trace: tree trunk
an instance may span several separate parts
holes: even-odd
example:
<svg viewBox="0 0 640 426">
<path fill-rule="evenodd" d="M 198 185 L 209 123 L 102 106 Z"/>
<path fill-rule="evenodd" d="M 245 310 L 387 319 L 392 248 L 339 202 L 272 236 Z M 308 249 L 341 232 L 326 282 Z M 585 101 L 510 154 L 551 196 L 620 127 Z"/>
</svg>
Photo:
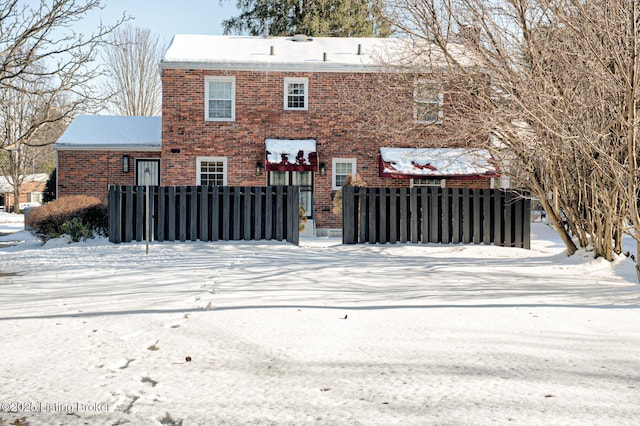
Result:
<svg viewBox="0 0 640 426">
<path fill-rule="evenodd" d="M 13 194 L 14 198 L 13 203 L 13 212 L 15 213 L 19 213 L 20 211 L 20 185 L 16 182 L 15 181 L 13 188 Z"/>
</svg>

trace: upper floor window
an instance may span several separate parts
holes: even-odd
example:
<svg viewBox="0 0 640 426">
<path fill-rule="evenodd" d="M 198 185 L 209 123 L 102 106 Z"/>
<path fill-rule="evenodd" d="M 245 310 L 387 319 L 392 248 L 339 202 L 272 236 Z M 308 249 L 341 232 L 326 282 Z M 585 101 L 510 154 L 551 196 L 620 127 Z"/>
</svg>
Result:
<svg viewBox="0 0 640 426">
<path fill-rule="evenodd" d="M 441 84 L 432 80 L 421 80 L 416 83 L 414 91 L 414 120 L 419 123 L 426 124 L 442 124 L 443 120 L 443 102 L 444 98 Z"/>
<path fill-rule="evenodd" d="M 235 121 L 235 77 L 207 77 L 205 80 L 205 119 L 209 121 Z"/>
<path fill-rule="evenodd" d="M 196 181 L 197 185 L 208 186 L 225 186 L 227 183 L 227 161 L 226 157 L 197 157 L 197 172 Z"/>
<path fill-rule="evenodd" d="M 308 110 L 308 78 L 286 78 L 284 81 L 284 110 Z"/>
<path fill-rule="evenodd" d="M 343 185 L 345 180 L 348 175 L 354 176 L 356 171 L 356 158 L 334 158 L 332 161 L 332 186 L 334 190 L 340 189 Z"/>
</svg>

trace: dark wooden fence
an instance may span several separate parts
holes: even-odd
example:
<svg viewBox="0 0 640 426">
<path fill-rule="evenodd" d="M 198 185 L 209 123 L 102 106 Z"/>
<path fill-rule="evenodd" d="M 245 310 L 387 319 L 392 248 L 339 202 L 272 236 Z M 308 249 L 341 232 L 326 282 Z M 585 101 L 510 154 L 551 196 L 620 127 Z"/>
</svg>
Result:
<svg viewBox="0 0 640 426">
<path fill-rule="evenodd" d="M 299 241 L 299 188 L 292 186 L 245 187 L 211 186 L 179 186 L 175 187 L 153 186 L 149 190 L 150 229 L 154 241 L 174 241 L 259 240 L 285 240 L 297 245 Z M 146 234 L 146 186 L 123 186 L 111 185 L 109 189 L 108 201 L 109 213 L 109 240 L 114 243 L 135 241 L 144 241 Z"/>
<path fill-rule="evenodd" d="M 492 244 L 509 247 L 530 248 L 530 201 L 511 192 L 483 189 L 460 189 L 433 187 L 407 188 L 383 188 L 343 187 L 343 244 L 412 242 L 454 244 L 461 243 Z"/>
</svg>

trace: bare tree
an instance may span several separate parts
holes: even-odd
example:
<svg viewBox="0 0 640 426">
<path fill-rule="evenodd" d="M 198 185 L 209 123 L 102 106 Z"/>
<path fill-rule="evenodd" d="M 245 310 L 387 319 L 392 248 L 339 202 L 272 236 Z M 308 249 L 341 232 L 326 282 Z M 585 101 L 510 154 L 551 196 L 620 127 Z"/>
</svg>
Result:
<svg viewBox="0 0 640 426">
<path fill-rule="evenodd" d="M 51 148 L 51 143 L 61 135 L 69 120 L 60 116 L 69 108 L 61 94 L 41 93 L 44 82 L 30 82 L 21 79 L 19 83 L 9 87 L 0 87 L 0 140 L 4 142 L 3 151 L 4 155 L 0 160 L 0 170 L 13 188 L 14 211 L 19 211 L 20 193 L 21 187 L 30 171 L 34 171 L 37 165 L 43 161 L 43 157 Z"/>
<path fill-rule="evenodd" d="M 640 35 L 638 25 L 640 1 L 636 0 L 416 0 L 389 0 L 387 12 L 399 30 L 407 35 L 413 50 L 412 58 L 425 54 L 418 46 L 432 46 L 446 58 L 447 91 L 450 97 L 459 96 L 467 99 L 467 104 L 451 102 L 458 113 L 451 115 L 458 131 L 464 134 L 493 135 L 484 142 L 503 163 L 503 167 L 520 187 L 529 191 L 540 200 L 571 254 L 580 246 L 593 248 L 593 254 L 611 260 L 614 253 L 622 251 L 621 238 L 625 231 L 640 240 L 634 229 L 640 229 L 637 204 L 639 175 L 637 161 L 637 148 L 638 46 Z M 478 66 L 475 70 L 462 62 L 456 54 L 461 45 Z M 415 73 L 432 74 L 432 70 L 411 68 Z M 403 64 L 404 73 L 409 65 Z"/>
<path fill-rule="evenodd" d="M 32 148 L 52 144 L 56 139 L 48 132 L 64 124 L 79 111 L 102 108 L 105 99 L 96 92 L 91 82 L 103 73 L 95 59 L 99 46 L 106 42 L 105 37 L 124 21 L 125 17 L 113 25 L 107 26 L 101 24 L 91 35 L 77 34 L 73 29 L 74 24 L 85 17 L 90 11 L 101 8 L 101 0 L 61 0 L 33 2 L 22 0 L 8 0 L 0 4 L 0 147 L 6 160 L 3 168 L 13 181 L 16 203 L 14 208 L 18 210 L 20 184 L 31 161 Z"/>
<path fill-rule="evenodd" d="M 150 116 L 159 115 L 161 110 L 161 86 L 159 65 L 163 52 L 163 48 L 159 38 L 151 34 L 150 30 L 127 25 L 114 32 L 112 39 L 112 44 L 105 50 L 104 58 L 109 75 L 104 84 L 105 91 L 112 96 L 110 100 L 111 109 L 118 114 L 138 116 Z"/>
</svg>

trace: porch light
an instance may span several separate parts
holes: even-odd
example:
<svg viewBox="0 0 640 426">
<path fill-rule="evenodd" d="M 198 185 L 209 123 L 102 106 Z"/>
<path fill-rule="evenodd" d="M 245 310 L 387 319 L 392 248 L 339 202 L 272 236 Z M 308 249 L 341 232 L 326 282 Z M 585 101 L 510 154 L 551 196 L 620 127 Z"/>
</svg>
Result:
<svg viewBox="0 0 640 426">
<path fill-rule="evenodd" d="M 124 173 L 128 173 L 129 171 L 129 159 L 130 161 L 129 155 L 123 155 L 122 159 L 123 163 L 123 171 Z"/>
<path fill-rule="evenodd" d="M 263 174 L 264 168 L 261 161 L 257 161 L 256 164 L 256 175 L 259 176 Z"/>
<path fill-rule="evenodd" d="M 321 176 L 325 176 L 326 174 L 326 163 L 322 162 L 320 162 L 319 167 L 319 172 Z"/>
</svg>

